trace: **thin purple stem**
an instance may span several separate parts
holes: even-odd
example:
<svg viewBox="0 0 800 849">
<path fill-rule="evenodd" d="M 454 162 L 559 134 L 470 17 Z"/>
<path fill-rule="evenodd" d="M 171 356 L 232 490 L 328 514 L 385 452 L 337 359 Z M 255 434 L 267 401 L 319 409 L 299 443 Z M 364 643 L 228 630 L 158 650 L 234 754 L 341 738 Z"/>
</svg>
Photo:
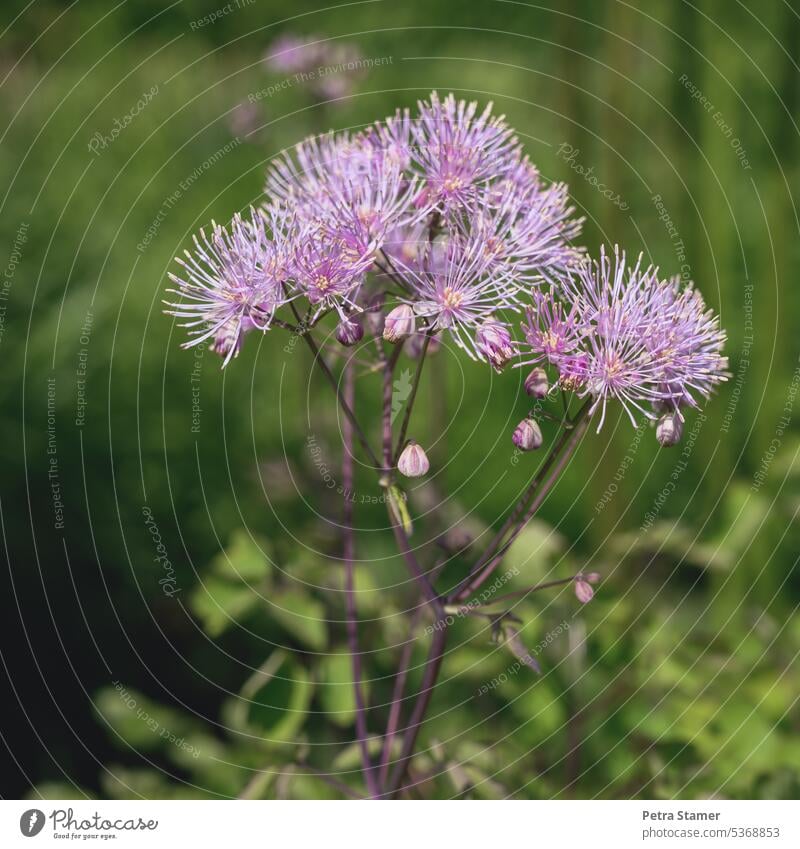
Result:
<svg viewBox="0 0 800 849">
<path fill-rule="evenodd" d="M 387 725 L 380 764 L 379 781 L 383 787 L 388 777 L 390 756 L 392 747 L 399 723 L 402 707 L 403 696 L 415 643 L 414 635 L 423 607 L 417 607 L 413 614 L 409 628 L 409 639 L 404 643 L 393 688 Z"/>
<path fill-rule="evenodd" d="M 395 453 L 395 463 L 404 447 L 406 434 L 418 389 L 423 368 L 426 356 L 431 339 L 431 335 L 430 331 L 426 331 L 424 337 L 423 345 L 419 357 L 412 387 L 399 433 L 397 445 Z"/>
<path fill-rule="evenodd" d="M 540 469 L 521 501 L 523 505 L 530 495 L 534 495 L 530 505 L 512 529 L 510 535 L 487 564 L 481 568 L 481 560 L 478 565 L 481 571 L 476 573 L 474 569 L 449 598 L 459 601 L 467 597 L 484 583 L 499 565 L 511 545 L 541 505 L 558 479 L 578 445 L 588 424 L 587 411 L 589 405 L 585 405 L 576 416 L 571 429 L 564 432 L 555 448 Z M 549 477 L 542 482 L 554 462 L 555 467 Z M 514 513 L 519 514 L 519 504 Z M 559 453 L 563 446 L 564 450 L 559 458 Z"/>
<path fill-rule="evenodd" d="M 362 656 L 359 648 L 355 583 L 355 547 L 353 527 L 353 502 L 351 498 L 354 478 L 353 443 L 353 425 L 347 416 L 342 425 L 343 442 L 342 479 L 344 494 L 343 524 L 345 577 L 346 627 L 352 670 L 356 709 L 356 729 L 361 756 L 363 771 L 369 794 L 374 797 L 378 794 L 379 788 L 370 759 L 368 744 L 367 711 L 362 688 Z M 346 363 L 344 367 L 344 397 L 349 407 L 354 408 L 355 386 L 351 363 Z"/>
<path fill-rule="evenodd" d="M 400 755 L 393 771 L 388 790 L 392 796 L 399 791 L 410 762 L 425 715 L 435 688 L 443 657 L 447 638 L 446 620 L 440 619 L 434 632 L 420 690 L 405 731 Z"/>
</svg>

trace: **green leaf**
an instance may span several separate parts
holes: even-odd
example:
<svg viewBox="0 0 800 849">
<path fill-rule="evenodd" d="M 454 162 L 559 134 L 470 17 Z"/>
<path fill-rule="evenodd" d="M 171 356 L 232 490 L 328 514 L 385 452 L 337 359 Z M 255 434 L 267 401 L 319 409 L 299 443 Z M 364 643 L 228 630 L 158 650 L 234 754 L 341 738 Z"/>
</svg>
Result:
<svg viewBox="0 0 800 849">
<path fill-rule="evenodd" d="M 259 581 L 268 575 L 270 567 L 267 544 L 264 540 L 252 537 L 249 533 L 243 530 L 237 530 L 232 534 L 231 539 L 225 551 L 220 552 L 213 561 L 213 571 L 221 577 L 247 582 Z"/>
<path fill-rule="evenodd" d="M 351 725 L 355 717 L 356 707 L 351 656 L 342 648 L 321 658 L 319 666 L 320 684 L 319 697 L 329 719 L 336 724 L 345 727 Z M 366 685 L 362 681 L 362 690 L 365 694 L 366 700 Z"/>
<path fill-rule="evenodd" d="M 220 636 L 232 623 L 251 611 L 262 599 L 258 592 L 248 586 L 238 586 L 220 578 L 211 575 L 192 592 L 190 599 L 190 608 L 200 620 L 205 631 L 211 636 Z"/>
<path fill-rule="evenodd" d="M 224 721 L 234 730 L 246 735 L 259 738 L 270 744 L 294 741 L 306 720 L 314 689 L 313 683 L 304 667 L 292 661 L 286 652 L 279 650 L 272 653 L 262 666 L 245 682 L 238 697 L 228 700 L 223 708 Z"/>
<path fill-rule="evenodd" d="M 270 617 L 278 622 L 293 636 L 307 647 L 316 651 L 323 651 L 327 643 L 326 613 L 323 603 L 299 589 L 291 589 L 283 592 L 271 601 L 268 609 Z"/>
</svg>

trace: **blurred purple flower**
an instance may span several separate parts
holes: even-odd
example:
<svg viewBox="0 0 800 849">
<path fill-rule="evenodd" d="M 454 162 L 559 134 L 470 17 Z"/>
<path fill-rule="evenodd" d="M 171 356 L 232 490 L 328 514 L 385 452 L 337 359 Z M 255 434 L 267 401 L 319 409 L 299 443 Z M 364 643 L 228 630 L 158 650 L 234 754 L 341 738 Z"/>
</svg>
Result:
<svg viewBox="0 0 800 849">
<path fill-rule="evenodd" d="M 224 356 L 224 366 L 238 354 L 243 336 L 252 329 L 267 330 L 277 308 L 288 301 L 282 285 L 289 275 L 289 240 L 286 223 L 282 215 L 274 210 L 251 210 L 247 220 L 237 213 L 228 230 L 213 222 L 211 235 L 202 230 L 194 238 L 195 252 L 185 251 L 185 258 L 175 259 L 183 268 L 183 276 L 170 273 L 170 278 L 178 288 L 167 290 L 181 297 L 178 302 L 167 302 L 168 313 L 184 320 L 181 325 L 189 328 L 190 339 L 183 347 L 194 346 L 214 336 L 213 349 Z"/>
</svg>

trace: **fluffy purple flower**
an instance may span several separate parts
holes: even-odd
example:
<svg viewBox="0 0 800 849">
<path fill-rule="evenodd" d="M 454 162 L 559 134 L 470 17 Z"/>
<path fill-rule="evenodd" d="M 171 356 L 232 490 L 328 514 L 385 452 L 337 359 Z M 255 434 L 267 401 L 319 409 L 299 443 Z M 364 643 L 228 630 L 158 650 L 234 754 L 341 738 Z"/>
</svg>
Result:
<svg viewBox="0 0 800 849">
<path fill-rule="evenodd" d="M 583 252 L 572 246 L 571 241 L 579 235 L 584 219 L 573 217 L 574 208 L 570 206 L 566 184 L 552 184 L 547 186 L 541 181 L 538 171 L 527 159 L 523 159 L 514 168 L 511 175 L 489 190 L 484 202 L 468 222 L 469 227 L 479 232 L 484 241 L 486 251 L 496 262 L 504 264 L 510 274 L 516 279 L 532 276 L 557 281 L 565 270 L 570 269 L 583 259 Z"/>
<path fill-rule="evenodd" d="M 594 400 L 590 411 L 601 410 L 598 431 L 603 425 L 608 400 L 619 401 L 635 425 L 634 410 L 654 419 L 651 407 L 674 409 L 680 416 L 680 408 L 687 404 L 696 405 L 695 393 L 707 397 L 718 383 L 727 379 L 727 359 L 720 354 L 726 336 L 691 284 L 682 290 L 678 280 L 661 280 L 655 267 L 641 268 L 641 257 L 633 267 L 626 264 L 625 254 L 616 249 L 613 262 L 602 248 L 599 262 L 585 262 L 563 282 L 561 298 L 571 305 L 568 314 L 552 293 L 534 292 L 534 306 L 525 329 L 526 340 L 535 363 L 543 359 L 558 367 L 560 385 Z"/>
<path fill-rule="evenodd" d="M 574 361 L 581 356 L 580 347 L 583 337 L 577 306 L 573 305 L 567 313 L 565 306 L 557 298 L 554 289 L 545 290 L 538 288 L 532 291 L 533 306 L 527 310 L 527 321 L 523 328 L 526 341 L 532 356 L 525 364 L 537 363 L 546 361 L 560 368 L 567 362 Z"/>
<path fill-rule="evenodd" d="M 519 157 L 519 142 L 507 125 L 503 116 L 492 116 L 492 103 L 488 104 L 482 112 L 478 114 L 476 102 L 457 101 L 451 93 L 442 102 L 434 91 L 429 101 L 419 103 L 419 118 L 412 125 L 414 160 L 424 175 L 424 204 L 431 209 L 437 209 L 445 214 L 473 205 L 481 185 L 504 174 L 511 169 Z"/>
<path fill-rule="evenodd" d="M 170 278 L 178 287 L 169 291 L 180 296 L 180 302 L 167 302 L 168 313 L 184 320 L 181 325 L 189 328 L 190 339 L 183 347 L 194 346 L 213 336 L 213 349 L 224 357 L 224 366 L 239 352 L 244 334 L 253 329 L 267 330 L 276 309 L 288 301 L 283 286 L 289 275 L 289 239 L 285 222 L 276 211 L 251 210 L 248 220 L 236 214 L 228 230 L 212 222 L 212 232 L 208 235 L 202 229 L 194 238 L 195 252 L 185 251 L 185 258 L 175 258 L 183 269 L 183 275 L 169 274 Z"/>
<path fill-rule="evenodd" d="M 366 133 L 352 137 L 346 133 L 337 135 L 330 133 L 319 137 L 312 137 L 296 145 L 292 152 L 286 153 L 274 160 L 268 172 L 266 188 L 267 194 L 306 220 L 327 220 L 333 228 L 342 220 L 356 219 L 378 245 L 382 245 L 389 232 L 403 227 L 421 215 L 413 205 L 416 188 L 415 179 L 407 176 L 399 162 L 383 153 Z"/>
<path fill-rule="evenodd" d="M 497 323 L 494 317 L 497 311 L 504 308 L 515 309 L 516 293 L 506 275 L 492 263 L 485 253 L 480 239 L 456 235 L 450 235 L 433 243 L 424 259 L 414 267 L 404 265 L 401 270 L 414 291 L 413 309 L 417 315 L 427 318 L 433 330 L 448 330 L 457 344 L 473 358 L 487 359 L 487 348 L 479 346 L 476 336 L 479 327 L 487 322 Z"/>
<path fill-rule="evenodd" d="M 367 272 L 373 266 L 377 245 L 361 222 L 354 219 L 336 224 L 330 221 L 313 221 L 306 224 L 297 235 L 291 268 L 297 288 L 308 298 L 311 305 L 317 307 L 315 317 L 324 311 L 335 309 L 343 321 L 349 310 L 361 310 L 356 303 L 356 297 Z"/>
</svg>

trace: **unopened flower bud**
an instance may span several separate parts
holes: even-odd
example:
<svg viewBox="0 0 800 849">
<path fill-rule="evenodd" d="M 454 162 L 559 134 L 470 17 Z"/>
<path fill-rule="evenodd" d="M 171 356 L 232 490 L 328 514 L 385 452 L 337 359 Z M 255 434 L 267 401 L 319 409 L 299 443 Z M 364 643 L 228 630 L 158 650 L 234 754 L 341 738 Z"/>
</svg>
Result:
<svg viewBox="0 0 800 849">
<path fill-rule="evenodd" d="M 387 342 L 396 343 L 402 341 L 415 332 L 415 318 L 412 308 L 406 304 L 402 304 L 390 311 L 385 319 L 383 331 L 383 337 Z"/>
<path fill-rule="evenodd" d="M 353 318 L 348 318 L 342 320 L 336 328 L 335 335 L 338 342 L 344 346 L 348 347 L 357 344 L 362 338 L 364 334 L 364 329 L 360 322 Z"/>
<path fill-rule="evenodd" d="M 524 387 L 527 395 L 539 399 L 543 399 L 547 396 L 549 389 L 548 376 L 543 368 L 537 367 L 529 373 L 524 382 Z"/>
<path fill-rule="evenodd" d="M 407 477 L 418 477 L 427 473 L 429 469 L 429 461 L 425 452 L 416 442 L 410 441 L 401 454 L 398 461 L 398 470 Z"/>
<path fill-rule="evenodd" d="M 583 574 L 583 579 L 591 584 L 597 584 L 601 579 L 601 575 L 596 572 L 591 572 Z"/>
<path fill-rule="evenodd" d="M 514 353 L 509 333 L 505 326 L 495 321 L 490 320 L 483 323 L 476 331 L 475 342 L 478 352 L 489 361 L 496 371 L 500 371 L 512 357 Z"/>
<path fill-rule="evenodd" d="M 523 451 L 530 451 L 540 448 L 543 442 L 543 438 L 541 430 L 538 424 L 534 419 L 526 418 L 521 421 L 517 426 L 513 434 L 512 439 L 515 446 Z"/>
<path fill-rule="evenodd" d="M 676 413 L 668 413 L 661 417 L 656 428 L 656 437 L 660 445 L 664 447 L 670 447 L 676 445 L 681 439 L 683 425 L 681 420 Z"/>
<path fill-rule="evenodd" d="M 580 576 L 576 579 L 574 587 L 576 596 L 581 603 L 586 604 L 592 600 L 594 596 L 594 591 L 591 585 L 585 580 L 585 576 Z"/>
</svg>

